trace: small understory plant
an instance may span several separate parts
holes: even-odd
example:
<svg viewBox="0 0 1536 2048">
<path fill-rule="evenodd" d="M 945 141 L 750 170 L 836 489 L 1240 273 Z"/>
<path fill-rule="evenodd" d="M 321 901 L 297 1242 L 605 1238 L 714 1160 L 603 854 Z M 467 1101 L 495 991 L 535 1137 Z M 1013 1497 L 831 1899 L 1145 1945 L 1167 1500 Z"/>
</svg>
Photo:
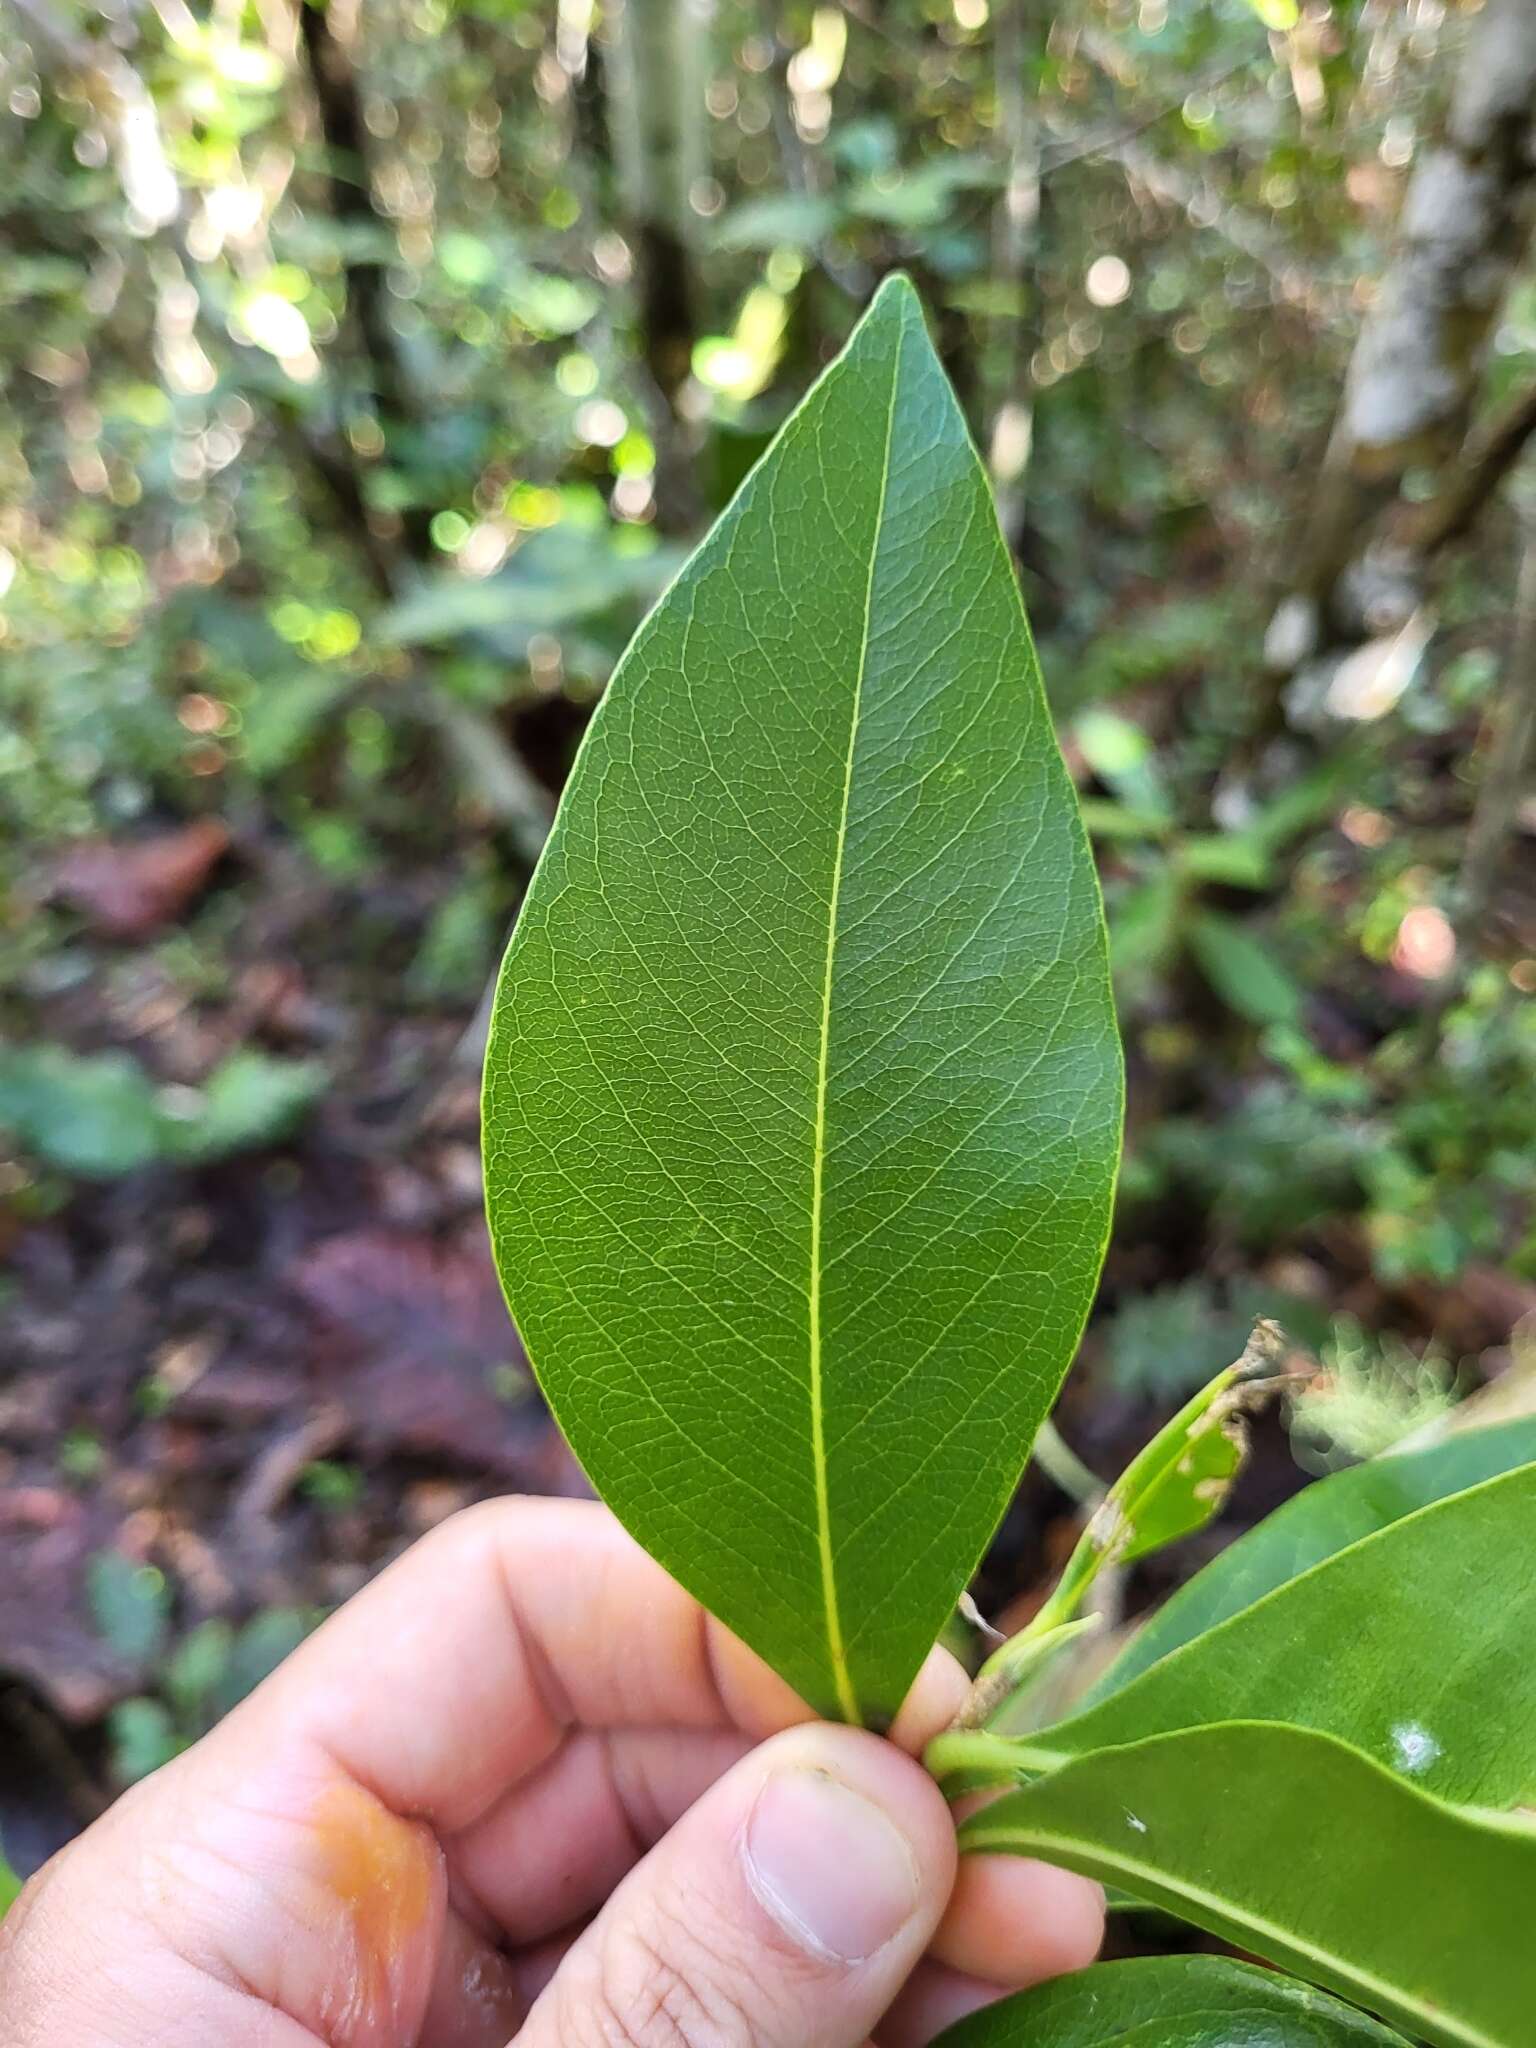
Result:
<svg viewBox="0 0 1536 2048">
<path fill-rule="evenodd" d="M 909 284 L 892 279 L 635 638 L 590 729 L 506 958 L 487 1058 L 484 1129 L 491 1232 L 508 1297 L 549 1402 L 600 1493 L 655 1557 L 826 1715 L 882 1729 L 963 1595 L 1075 1352 L 1105 1250 L 1123 1114 L 1121 1068 L 1097 883 L 985 479 Z M 1043 1856 L 1207 1930 L 1274 1968 L 1189 1956 L 1110 1964 L 1005 2002 L 953 2029 L 951 2048 L 1384 2044 L 1524 2048 L 1536 2037 L 1536 1653 L 1536 1423 L 1476 1430 L 1324 1479 L 1221 1554 L 1130 1639 L 1063 1714 L 1051 1676 L 1094 1623 L 1094 1581 L 1205 1523 L 1241 1461 L 1243 1412 L 1283 1375 L 1283 1344 L 1262 1324 L 1242 1359 L 1194 1397 L 1110 1489 L 1042 1612 L 984 1664 L 958 1723 L 930 1746 L 928 1767 L 964 1808 L 964 1849 Z"/>
</svg>

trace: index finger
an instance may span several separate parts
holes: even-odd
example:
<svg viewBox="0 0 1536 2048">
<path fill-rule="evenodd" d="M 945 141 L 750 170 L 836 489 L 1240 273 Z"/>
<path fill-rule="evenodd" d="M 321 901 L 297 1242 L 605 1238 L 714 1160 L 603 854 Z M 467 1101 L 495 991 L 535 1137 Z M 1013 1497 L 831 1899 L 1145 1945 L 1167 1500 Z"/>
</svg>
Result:
<svg viewBox="0 0 1536 2048">
<path fill-rule="evenodd" d="M 459 1834 L 552 1757 L 572 1729 L 734 1730 L 755 1741 L 812 1716 L 792 1690 L 686 1593 L 596 1503 L 513 1498 L 467 1510 L 413 1548 L 330 1620 L 219 1733 L 230 1744 L 250 1740 L 269 1752 L 275 1727 L 286 1741 L 311 1744 L 394 1811 L 426 1819 L 445 1834 Z M 943 1726 L 965 1685 L 952 1660 L 931 1659 L 893 1733 L 912 1747 Z"/>
</svg>

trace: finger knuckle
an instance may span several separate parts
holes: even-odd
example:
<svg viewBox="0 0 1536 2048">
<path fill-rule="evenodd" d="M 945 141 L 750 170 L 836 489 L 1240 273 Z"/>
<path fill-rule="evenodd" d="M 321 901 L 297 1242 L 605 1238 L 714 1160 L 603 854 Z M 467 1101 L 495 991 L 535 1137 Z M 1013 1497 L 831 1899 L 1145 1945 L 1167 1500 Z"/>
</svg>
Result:
<svg viewBox="0 0 1536 2048">
<path fill-rule="evenodd" d="M 422 1541 L 422 1550 L 436 1553 L 440 1564 L 455 1559 L 463 1561 L 483 1552 L 495 1551 L 509 1524 L 518 1521 L 524 1503 L 516 1497 L 483 1501 L 458 1509 L 440 1522 Z"/>
</svg>

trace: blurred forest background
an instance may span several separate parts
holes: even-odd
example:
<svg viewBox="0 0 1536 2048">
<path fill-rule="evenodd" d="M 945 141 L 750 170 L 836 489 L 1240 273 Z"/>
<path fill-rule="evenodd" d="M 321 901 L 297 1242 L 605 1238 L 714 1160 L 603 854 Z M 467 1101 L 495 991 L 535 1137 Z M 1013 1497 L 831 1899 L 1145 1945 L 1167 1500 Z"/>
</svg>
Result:
<svg viewBox="0 0 1536 2048">
<path fill-rule="evenodd" d="M 585 721 L 635 623 L 893 265 L 912 272 L 992 473 L 1103 873 L 1130 1069 L 1130 1140 L 1104 1293 L 1060 1417 L 1062 1437 L 1101 1476 L 1240 1344 L 1254 1312 L 1276 1313 L 1324 1367 L 1287 1426 L 1273 1422 L 1227 1519 L 1129 1591 L 1134 1606 L 1314 1472 L 1438 1427 L 1455 1401 L 1524 1398 L 1536 1311 L 1536 454 L 1536 285 L 1523 263 L 1536 192 L 1536 8 L 1506 0 L 97 0 L 0 0 L 0 1831 L 22 1867 L 208 1723 L 402 1542 L 486 1491 L 581 1487 L 533 1392 L 491 1273 L 480 1219 L 476 1100 L 487 985 Z M 1073 1533 L 1075 1473 L 1030 1474 L 982 1581 L 983 1606 L 1020 1618 Z"/>
</svg>

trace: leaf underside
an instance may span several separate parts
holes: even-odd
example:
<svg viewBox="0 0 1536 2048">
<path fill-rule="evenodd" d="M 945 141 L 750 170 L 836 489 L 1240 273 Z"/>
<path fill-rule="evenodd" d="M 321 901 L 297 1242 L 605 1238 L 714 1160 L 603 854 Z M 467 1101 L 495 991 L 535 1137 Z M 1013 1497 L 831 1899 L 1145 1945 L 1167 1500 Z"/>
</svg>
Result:
<svg viewBox="0 0 1536 2048">
<path fill-rule="evenodd" d="M 823 1713 L 887 1723 L 991 1534 L 1075 1346 L 1102 1260 L 1119 1134 L 1122 1086 L 1096 883 L 982 471 L 907 284 L 893 280 L 639 633 L 593 722 L 502 969 L 486 1066 L 487 1199 L 498 1267 L 542 1386 L 591 1480 L 642 1543 Z"/>
<path fill-rule="evenodd" d="M 1408 2048 L 1403 2037 L 1309 1986 L 1242 1963 L 1211 1956 L 1174 1956 L 1103 1963 L 986 2007 L 944 2033 L 934 2048 Z"/>
</svg>

